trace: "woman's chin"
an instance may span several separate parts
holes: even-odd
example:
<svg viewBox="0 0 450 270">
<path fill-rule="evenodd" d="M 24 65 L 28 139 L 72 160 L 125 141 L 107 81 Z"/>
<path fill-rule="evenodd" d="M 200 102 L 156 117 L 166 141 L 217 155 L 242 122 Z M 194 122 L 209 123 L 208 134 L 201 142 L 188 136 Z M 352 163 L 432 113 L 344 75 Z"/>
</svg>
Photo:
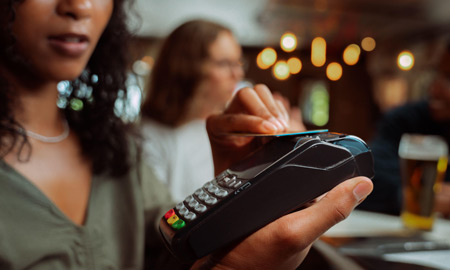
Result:
<svg viewBox="0 0 450 270">
<path fill-rule="evenodd" d="M 76 79 L 81 75 L 82 71 L 74 71 L 62 70 L 59 72 L 47 74 L 47 76 L 42 76 L 48 79 L 46 80 L 58 82 L 63 81 L 71 81 Z"/>
<path fill-rule="evenodd" d="M 62 62 L 49 61 L 47 66 L 38 67 L 35 69 L 40 70 L 40 74 L 42 78 L 45 78 L 49 80 L 56 81 L 73 80 L 78 78 L 82 74 L 87 64 L 82 61 L 68 61 L 61 63 Z"/>
</svg>

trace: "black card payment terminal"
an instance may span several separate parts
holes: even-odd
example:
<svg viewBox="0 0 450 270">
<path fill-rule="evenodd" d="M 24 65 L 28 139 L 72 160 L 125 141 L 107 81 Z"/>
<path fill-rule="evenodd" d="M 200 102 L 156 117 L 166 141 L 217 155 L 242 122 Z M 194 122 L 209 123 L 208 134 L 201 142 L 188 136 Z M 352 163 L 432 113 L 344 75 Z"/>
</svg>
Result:
<svg viewBox="0 0 450 270">
<path fill-rule="evenodd" d="M 327 132 L 300 136 L 292 136 L 275 138 L 241 161 L 235 164 L 201 187 L 165 214 L 160 220 L 160 231 L 170 251 L 182 261 L 192 261 L 230 244 L 235 243 L 269 223 L 282 216 L 296 210 L 345 180 L 357 176 L 364 176 L 372 178 L 374 174 L 372 154 L 366 143 L 357 137 L 338 133 Z"/>
</svg>

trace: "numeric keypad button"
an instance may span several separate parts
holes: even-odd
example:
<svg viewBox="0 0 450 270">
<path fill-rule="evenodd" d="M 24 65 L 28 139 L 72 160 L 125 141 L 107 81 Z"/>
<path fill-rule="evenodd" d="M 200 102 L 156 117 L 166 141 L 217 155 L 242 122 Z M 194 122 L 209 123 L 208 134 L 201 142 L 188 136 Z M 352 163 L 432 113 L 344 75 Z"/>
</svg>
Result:
<svg viewBox="0 0 450 270">
<path fill-rule="evenodd" d="M 212 185 L 213 186 L 208 187 L 207 191 L 208 189 L 208 193 L 209 192 L 213 194 L 218 190 L 220 189 L 216 186 Z"/>
<path fill-rule="evenodd" d="M 206 206 L 202 204 L 199 204 L 193 209 L 199 213 L 202 213 L 206 211 L 207 209 L 207 207 Z"/>
<path fill-rule="evenodd" d="M 217 201 L 217 198 L 210 196 L 209 195 L 209 199 L 208 197 L 205 201 L 205 203 L 209 205 L 213 205 L 217 203 L 218 199 Z"/>
<path fill-rule="evenodd" d="M 228 195 L 228 191 L 223 189 L 218 189 L 214 192 L 214 196 L 215 195 L 218 197 L 222 198 Z"/>
<path fill-rule="evenodd" d="M 192 212 L 188 212 L 185 216 L 184 214 L 185 219 L 191 221 L 195 219 L 197 217 L 196 214 Z"/>
<path fill-rule="evenodd" d="M 193 208 L 194 208 L 200 203 L 198 201 L 194 200 L 191 201 L 191 203 L 190 201 L 188 205 Z"/>
<path fill-rule="evenodd" d="M 186 196 L 185 202 L 188 204 L 196 199 L 191 195 L 190 194 L 187 198 Z"/>
<path fill-rule="evenodd" d="M 208 193 L 204 192 L 202 194 L 201 192 L 199 196 L 198 194 L 198 198 L 203 201 L 204 201 L 209 198 L 209 197 Z"/>
<path fill-rule="evenodd" d="M 179 210 L 180 215 L 184 215 L 183 216 L 187 214 L 189 211 L 186 207 L 184 207 Z"/>
<path fill-rule="evenodd" d="M 200 188 L 198 189 L 193 193 L 198 196 L 200 194 L 203 192 L 204 192 L 203 189 Z"/>
<path fill-rule="evenodd" d="M 205 193 L 200 194 L 199 197 L 200 200 L 204 201 L 210 197 L 207 193 L 203 192 Z"/>
<path fill-rule="evenodd" d="M 210 182 L 208 182 L 202 187 L 207 190 L 212 186 L 215 186 Z"/>
<path fill-rule="evenodd" d="M 176 209 L 179 210 L 185 207 L 184 203 L 182 202 L 181 202 L 176 205 Z"/>
</svg>

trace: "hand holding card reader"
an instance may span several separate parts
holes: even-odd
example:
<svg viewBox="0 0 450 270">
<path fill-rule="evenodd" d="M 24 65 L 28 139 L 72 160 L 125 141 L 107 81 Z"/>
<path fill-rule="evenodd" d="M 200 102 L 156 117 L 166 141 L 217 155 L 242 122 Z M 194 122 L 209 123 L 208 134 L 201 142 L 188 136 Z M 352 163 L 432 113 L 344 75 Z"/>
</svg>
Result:
<svg viewBox="0 0 450 270">
<path fill-rule="evenodd" d="M 165 214 L 160 221 L 160 230 L 168 247 L 175 256 L 183 261 L 191 261 L 202 257 L 214 251 L 240 240 L 278 218 L 295 210 L 331 189 L 345 180 L 357 176 L 373 177 L 373 158 L 370 150 L 364 141 L 354 136 L 328 132 L 303 136 L 281 137 L 274 139 L 241 161 L 229 168 L 197 190 Z"/>
</svg>

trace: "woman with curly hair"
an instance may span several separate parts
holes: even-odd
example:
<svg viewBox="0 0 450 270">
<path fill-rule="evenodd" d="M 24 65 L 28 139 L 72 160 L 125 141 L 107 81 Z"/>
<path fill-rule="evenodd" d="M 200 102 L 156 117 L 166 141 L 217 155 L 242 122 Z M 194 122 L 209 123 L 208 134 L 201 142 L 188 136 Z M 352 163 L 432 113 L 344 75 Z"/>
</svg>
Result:
<svg viewBox="0 0 450 270">
<path fill-rule="evenodd" d="M 0 60 L 0 269 L 142 269 L 144 258 L 144 244 L 148 247 L 150 258 L 164 249 L 158 245 L 155 222 L 161 217 L 158 211 L 167 200 L 168 192 L 154 181 L 151 173 L 139 164 L 129 130 L 113 109 L 120 91 L 125 91 L 126 46 L 127 34 L 122 0 L 6 0 L 0 2 Z M 314 239 L 352 210 L 371 191 L 371 182 L 363 178 L 355 178 L 340 185 L 319 202 L 308 209 L 285 216 L 263 228 L 220 256 L 211 255 L 196 261 L 192 268 L 245 269 L 264 267 L 268 268 L 291 269 L 302 261 Z M 208 121 L 216 172 L 223 170 L 251 150 L 253 138 L 238 138 L 221 134 L 232 131 L 255 132 L 274 132 L 276 127 L 268 120 L 280 114 L 269 92 L 262 85 L 240 92 L 225 113 L 213 116 Z M 58 105 L 58 84 L 70 106 Z M 176 259 L 170 258 L 161 265 L 162 270 L 171 268 Z"/>
</svg>

